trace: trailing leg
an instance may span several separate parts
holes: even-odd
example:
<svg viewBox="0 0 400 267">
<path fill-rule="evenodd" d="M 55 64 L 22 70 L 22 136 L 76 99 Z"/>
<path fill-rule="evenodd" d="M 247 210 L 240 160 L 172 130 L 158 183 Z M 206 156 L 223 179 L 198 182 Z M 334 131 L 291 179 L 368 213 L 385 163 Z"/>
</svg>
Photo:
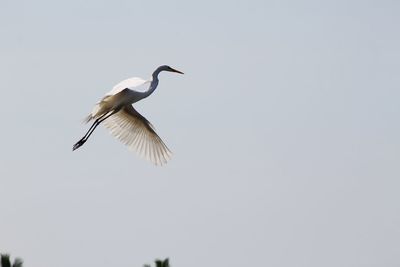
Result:
<svg viewBox="0 0 400 267">
<path fill-rule="evenodd" d="M 104 114 L 95 120 L 91 127 L 89 129 L 83 137 L 73 146 L 73 151 L 77 149 L 81 146 L 87 141 L 90 136 L 94 131 L 99 124 L 109 117 L 117 112 L 117 110 L 116 110 L 111 111 L 111 112 Z"/>
</svg>

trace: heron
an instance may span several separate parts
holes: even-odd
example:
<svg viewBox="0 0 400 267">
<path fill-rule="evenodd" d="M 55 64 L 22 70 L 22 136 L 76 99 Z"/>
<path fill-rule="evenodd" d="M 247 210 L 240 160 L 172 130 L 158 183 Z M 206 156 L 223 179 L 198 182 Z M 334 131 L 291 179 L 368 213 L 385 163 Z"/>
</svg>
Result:
<svg viewBox="0 0 400 267">
<path fill-rule="evenodd" d="M 140 156 L 144 157 L 157 165 L 164 165 L 171 157 L 172 153 L 162 140 L 157 134 L 153 125 L 131 105 L 151 95 L 155 90 L 159 83 L 159 74 L 163 71 L 173 72 L 183 74 L 184 73 L 166 65 L 162 65 L 155 70 L 149 80 L 145 80 L 137 77 L 129 78 L 118 83 L 96 104 L 91 112 L 84 120 L 87 124 L 94 119 L 94 122 L 86 133 L 73 147 L 73 151 L 82 146 L 92 134 L 99 124 L 103 124 L 111 133 L 115 137 L 131 149 L 136 151 Z M 142 92 L 134 89 L 145 84 L 149 84 L 148 90 Z"/>
</svg>

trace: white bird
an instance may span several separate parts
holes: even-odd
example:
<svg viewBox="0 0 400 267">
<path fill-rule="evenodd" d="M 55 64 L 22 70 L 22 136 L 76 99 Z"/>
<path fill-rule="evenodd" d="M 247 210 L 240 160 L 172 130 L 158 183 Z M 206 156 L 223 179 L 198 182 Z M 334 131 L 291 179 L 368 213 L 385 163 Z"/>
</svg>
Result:
<svg viewBox="0 0 400 267">
<path fill-rule="evenodd" d="M 136 150 L 140 155 L 150 160 L 157 165 L 165 164 L 170 158 L 172 154 L 160 137 L 156 133 L 154 128 L 149 121 L 133 108 L 132 104 L 141 100 L 147 97 L 153 93 L 157 87 L 159 82 L 158 76 L 161 71 L 168 71 L 182 74 L 184 73 L 165 65 L 159 67 L 154 71 L 150 80 L 145 80 L 135 77 L 124 80 L 114 86 L 112 90 L 105 95 L 94 107 L 92 111 L 85 119 L 86 124 L 94 119 L 94 122 L 85 135 L 72 147 L 74 151 L 85 143 L 99 124 L 104 122 L 105 127 L 109 129 L 112 135 L 113 135 L 132 150 Z M 133 88 L 150 83 L 148 90 L 144 92 L 136 91 Z"/>
</svg>

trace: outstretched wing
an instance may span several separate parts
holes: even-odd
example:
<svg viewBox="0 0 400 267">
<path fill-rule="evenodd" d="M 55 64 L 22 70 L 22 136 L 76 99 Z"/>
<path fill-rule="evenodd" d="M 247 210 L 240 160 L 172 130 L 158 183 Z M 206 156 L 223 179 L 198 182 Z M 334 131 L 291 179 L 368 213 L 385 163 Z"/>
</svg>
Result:
<svg viewBox="0 0 400 267">
<path fill-rule="evenodd" d="M 136 150 L 140 156 L 144 157 L 152 161 L 154 164 L 159 165 L 165 164 L 171 157 L 172 153 L 157 134 L 149 121 L 139 113 L 130 105 L 128 105 L 121 110 L 104 121 L 105 127 L 109 129 L 112 135 L 113 135 L 132 150 Z"/>
<path fill-rule="evenodd" d="M 142 78 L 134 77 L 122 81 L 115 85 L 112 90 L 108 92 L 105 96 L 108 96 L 115 95 L 123 90 L 127 88 L 130 89 L 138 88 L 139 87 L 152 81 L 144 80 Z"/>
</svg>

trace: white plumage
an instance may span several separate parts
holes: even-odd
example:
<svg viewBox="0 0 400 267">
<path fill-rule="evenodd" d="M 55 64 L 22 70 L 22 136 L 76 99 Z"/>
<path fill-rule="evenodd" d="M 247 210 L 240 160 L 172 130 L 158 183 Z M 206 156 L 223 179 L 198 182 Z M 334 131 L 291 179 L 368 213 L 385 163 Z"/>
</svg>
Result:
<svg viewBox="0 0 400 267">
<path fill-rule="evenodd" d="M 112 89 L 112 90 L 105 94 L 107 95 L 104 96 L 109 96 L 114 95 L 127 88 L 130 89 L 134 90 L 140 86 L 151 83 L 151 80 L 145 80 L 141 78 L 137 77 L 132 77 L 134 78 L 129 78 L 122 81 L 115 85 Z"/>
<path fill-rule="evenodd" d="M 132 151 L 137 151 L 139 155 L 153 162 L 154 164 L 159 165 L 165 164 L 170 158 L 172 154 L 171 152 L 161 139 L 156 133 L 152 125 L 131 106 L 128 106 L 123 109 L 104 121 L 104 124 L 116 138 L 129 147 Z"/>
<path fill-rule="evenodd" d="M 172 153 L 157 134 L 154 128 L 149 121 L 133 108 L 132 104 L 152 94 L 159 84 L 158 76 L 161 71 L 168 71 L 172 72 L 183 73 L 165 65 L 157 68 L 154 72 L 151 80 L 145 80 L 136 77 L 127 79 L 120 82 L 97 103 L 90 114 L 85 118 L 85 122 L 95 120 L 85 136 L 81 139 L 73 146 L 73 150 L 77 149 L 85 143 L 98 125 L 104 121 L 105 127 L 110 130 L 111 134 L 131 149 L 136 151 L 141 156 L 151 161 L 157 165 L 165 164 L 171 157 Z M 150 84 L 148 90 L 144 92 L 133 90 L 136 88 L 146 84 Z"/>
</svg>

